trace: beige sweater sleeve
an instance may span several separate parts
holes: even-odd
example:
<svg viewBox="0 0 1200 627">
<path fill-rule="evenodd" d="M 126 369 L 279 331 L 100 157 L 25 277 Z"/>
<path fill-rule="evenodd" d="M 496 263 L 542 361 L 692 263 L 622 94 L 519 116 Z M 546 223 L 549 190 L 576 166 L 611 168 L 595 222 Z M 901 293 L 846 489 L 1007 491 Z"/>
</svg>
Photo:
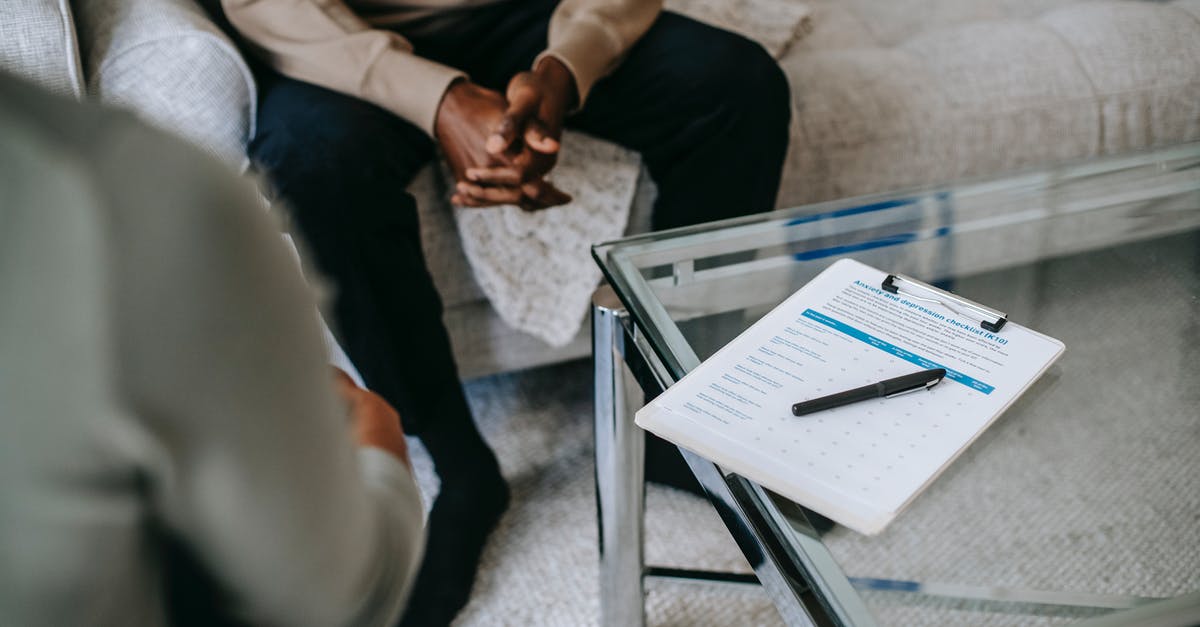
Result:
<svg viewBox="0 0 1200 627">
<path fill-rule="evenodd" d="M 391 31 L 373 28 L 340 0 L 221 0 L 229 21 L 283 74 L 373 102 L 433 134 L 437 110 L 447 87 L 464 72 L 416 56 L 409 41 Z M 612 70 L 631 45 L 646 32 L 661 10 L 662 0 L 563 0 L 551 18 L 547 49 L 537 60 L 550 55 L 562 61 L 575 76 L 581 106 L 594 83 Z"/>
<path fill-rule="evenodd" d="M 538 61 L 547 56 L 552 56 L 563 62 L 575 77 L 581 108 L 594 84 L 614 69 L 631 46 L 645 34 L 661 12 L 663 0 L 562 0 L 551 18 L 548 39 L 548 49 L 538 57 Z"/>
<path fill-rule="evenodd" d="M 461 71 L 415 56 L 408 40 L 391 31 L 373 28 L 339 0 L 221 0 L 228 19 L 266 58 L 282 74 L 363 99 L 391 111 L 433 135 L 434 120 L 443 94 L 452 81 L 464 75 Z"/>
</svg>

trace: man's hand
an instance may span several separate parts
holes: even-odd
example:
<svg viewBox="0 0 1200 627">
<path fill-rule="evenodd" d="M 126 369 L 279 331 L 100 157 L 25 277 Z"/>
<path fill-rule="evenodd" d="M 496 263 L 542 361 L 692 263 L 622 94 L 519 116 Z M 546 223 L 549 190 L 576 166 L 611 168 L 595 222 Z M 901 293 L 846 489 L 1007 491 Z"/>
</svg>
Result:
<svg viewBox="0 0 1200 627">
<path fill-rule="evenodd" d="M 482 207 L 504 204 L 516 204 L 528 209 L 538 209 L 566 202 L 570 197 L 537 176 L 526 178 L 524 174 L 489 180 L 470 180 L 471 172 L 487 172 L 497 169 L 524 173 L 532 161 L 529 151 L 491 153 L 486 148 L 487 140 L 503 122 L 509 107 L 504 97 L 498 93 L 466 81 L 459 81 L 451 86 L 443 98 L 435 123 L 435 135 L 455 175 L 457 186 L 452 202 L 461 206 Z M 537 187 L 537 196 L 526 196 L 522 184 L 526 182 Z"/>
<path fill-rule="evenodd" d="M 487 152 L 505 164 L 498 167 L 470 168 L 466 171 L 467 183 L 458 185 L 458 193 L 468 198 L 485 198 L 488 187 L 510 187 L 519 186 L 524 199 L 536 206 L 551 206 L 566 203 L 571 199 L 542 179 L 556 164 L 564 118 L 567 111 L 575 104 L 577 94 L 573 75 L 559 60 L 549 56 L 540 62 L 533 72 L 522 72 L 512 78 L 507 88 L 508 108 L 487 139 Z"/>
<path fill-rule="evenodd" d="M 372 392 L 359 387 L 345 372 L 334 367 L 335 386 L 339 394 L 347 404 L 352 422 L 355 441 L 359 446 L 379 448 L 392 454 L 411 468 L 406 442 L 398 414 L 383 398 Z"/>
</svg>

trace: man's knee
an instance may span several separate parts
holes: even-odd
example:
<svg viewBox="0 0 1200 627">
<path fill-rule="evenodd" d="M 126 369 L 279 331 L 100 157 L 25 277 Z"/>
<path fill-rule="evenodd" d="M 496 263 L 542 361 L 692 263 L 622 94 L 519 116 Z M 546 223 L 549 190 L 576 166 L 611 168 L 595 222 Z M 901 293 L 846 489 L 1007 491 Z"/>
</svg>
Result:
<svg viewBox="0 0 1200 627">
<path fill-rule="evenodd" d="M 710 54 L 712 61 L 709 83 L 711 89 L 721 92 L 724 104 L 730 112 L 757 126 L 785 132 L 790 119 L 791 100 L 788 82 L 781 68 L 760 44 L 733 33 L 724 33 Z"/>
<path fill-rule="evenodd" d="M 699 23 L 675 14 L 667 13 L 660 17 L 661 39 L 670 51 L 668 55 L 673 68 L 669 73 L 691 97 L 684 96 L 683 101 L 690 100 L 705 111 L 697 111 L 701 115 L 716 113 L 724 120 L 732 114 L 757 127 L 785 132 L 790 119 L 791 100 L 788 82 L 777 62 L 760 44 L 737 34 Z"/>
<path fill-rule="evenodd" d="M 761 108 L 771 122 L 786 129 L 791 117 L 791 92 L 787 78 L 779 64 L 761 46 L 755 43 L 753 52 L 748 53 L 744 60 L 747 68 L 747 91 L 755 95 L 755 101 L 760 103 Z"/>
</svg>

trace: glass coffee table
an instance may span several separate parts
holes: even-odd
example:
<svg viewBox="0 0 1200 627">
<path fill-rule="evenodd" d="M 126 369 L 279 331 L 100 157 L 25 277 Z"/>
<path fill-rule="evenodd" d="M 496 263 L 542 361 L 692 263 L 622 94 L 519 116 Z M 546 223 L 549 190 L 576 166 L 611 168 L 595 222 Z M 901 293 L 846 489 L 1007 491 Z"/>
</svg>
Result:
<svg viewBox="0 0 1200 627">
<path fill-rule="evenodd" d="M 848 256 L 889 272 L 904 273 L 1005 311 L 1012 320 L 1066 342 L 1066 355 L 883 532 L 870 538 L 840 527 L 818 534 L 805 509 L 683 449 L 685 458 L 786 623 L 800 625 L 930 625 L 1149 624 L 1154 615 L 1166 625 L 1200 623 L 1200 292 L 1200 143 L 1075 164 L 984 181 L 825 203 L 596 245 L 592 253 L 609 281 L 596 295 L 593 309 L 597 493 L 600 529 L 601 624 L 626 627 L 644 624 L 643 585 L 646 576 L 688 577 L 745 583 L 750 576 L 657 568 L 643 564 L 643 434 L 632 422 L 645 397 L 668 387 L 837 259 Z"/>
</svg>

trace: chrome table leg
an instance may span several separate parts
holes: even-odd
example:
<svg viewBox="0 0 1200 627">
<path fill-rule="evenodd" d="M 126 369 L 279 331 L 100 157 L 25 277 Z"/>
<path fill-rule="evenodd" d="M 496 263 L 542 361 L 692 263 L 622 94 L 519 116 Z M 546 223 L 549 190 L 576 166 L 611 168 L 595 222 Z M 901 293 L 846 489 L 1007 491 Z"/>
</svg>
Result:
<svg viewBox="0 0 1200 627">
<path fill-rule="evenodd" d="M 645 495 L 644 474 L 644 434 L 633 422 L 632 408 L 641 404 L 629 394 L 639 394 L 637 385 L 630 385 L 625 365 L 626 350 L 634 350 L 626 335 L 625 312 L 610 288 L 604 286 L 593 296 L 592 333 L 594 367 L 595 471 L 599 534 L 600 625 L 604 627 L 642 627 L 644 623 L 644 587 L 643 520 Z"/>
</svg>

